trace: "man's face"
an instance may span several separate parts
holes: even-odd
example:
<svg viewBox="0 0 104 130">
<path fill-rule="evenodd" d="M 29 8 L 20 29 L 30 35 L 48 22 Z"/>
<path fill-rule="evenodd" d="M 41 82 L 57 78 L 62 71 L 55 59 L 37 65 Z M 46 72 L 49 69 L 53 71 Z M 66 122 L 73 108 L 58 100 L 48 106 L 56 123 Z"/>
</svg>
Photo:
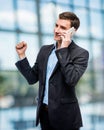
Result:
<svg viewBox="0 0 104 130">
<path fill-rule="evenodd" d="M 58 41 L 56 42 L 61 42 L 62 41 L 61 37 L 63 34 L 64 33 L 69 29 L 71 28 L 71 22 L 69 20 L 59 19 L 58 19 L 55 25 L 54 32 L 54 40 Z"/>
</svg>

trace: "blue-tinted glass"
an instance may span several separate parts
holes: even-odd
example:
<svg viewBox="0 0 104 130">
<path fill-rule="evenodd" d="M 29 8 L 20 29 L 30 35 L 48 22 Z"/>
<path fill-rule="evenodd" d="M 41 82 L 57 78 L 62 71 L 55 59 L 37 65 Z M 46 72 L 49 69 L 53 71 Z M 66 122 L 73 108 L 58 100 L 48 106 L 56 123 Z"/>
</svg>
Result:
<svg viewBox="0 0 104 130">
<path fill-rule="evenodd" d="M 56 0 L 57 3 L 70 4 L 72 3 L 72 0 Z"/>
<path fill-rule="evenodd" d="M 37 23 L 37 19 L 36 10 L 36 6 L 35 1 L 20 0 L 17 1 L 18 7 L 17 13 L 18 19 L 19 29 L 22 30 L 26 31 L 37 32 L 38 29 L 37 26 L 38 28 Z"/>
<path fill-rule="evenodd" d="M 93 67 L 95 74 L 95 80 L 96 92 L 98 93 L 103 91 L 104 89 L 104 77 L 103 76 L 104 74 L 102 70 L 104 70 L 104 48 L 103 44 L 99 41 L 94 40 L 93 42 L 92 40 L 92 45 L 93 59 Z"/>
<path fill-rule="evenodd" d="M 75 0 L 73 0 L 74 5 L 77 6 L 85 6 L 85 2 L 86 4 L 85 0 L 79 0 L 81 1 Z"/>
<path fill-rule="evenodd" d="M 51 2 L 60 3 L 67 4 L 73 2 L 70 0 L 39 0 L 42 2 Z"/>
<path fill-rule="evenodd" d="M 100 9 L 101 8 L 101 4 L 100 0 L 96 0 L 92 1 L 94 0 L 89 0 L 90 9 L 91 8 Z"/>
<path fill-rule="evenodd" d="M 100 2 L 102 9 L 104 9 L 104 0 L 101 0 L 101 4 Z"/>
<path fill-rule="evenodd" d="M 103 56 L 104 52 L 103 54 L 104 51 L 103 48 L 104 50 L 103 45 L 100 41 L 94 41 L 96 40 L 92 41 L 92 47 L 93 57 L 94 69 L 99 70 L 100 70 L 104 69 L 104 60 L 103 62 L 104 58 L 104 54 Z"/>
<path fill-rule="evenodd" d="M 4 69 L 2 70 L 7 69 L 14 69 L 15 67 L 15 62 L 16 57 L 15 53 L 16 55 L 15 48 L 15 42 L 16 44 L 15 38 L 16 38 L 14 33 L 0 32 L 0 66 L 1 68 L 0 69 Z"/>
<path fill-rule="evenodd" d="M 54 13 L 55 9 L 55 5 L 51 3 L 47 3 L 49 4 L 41 4 L 40 15 L 41 22 L 41 26 L 42 32 L 43 32 L 46 33 L 44 32 L 53 33 L 53 29 L 55 21 L 55 11 Z"/>
<path fill-rule="evenodd" d="M 19 39 L 19 41 L 25 41 L 27 44 L 26 56 L 27 56 L 30 63 L 32 66 L 34 64 L 37 56 L 37 54 L 39 50 L 39 45 L 37 37 L 38 38 L 36 35 L 20 34 Z"/>
<path fill-rule="evenodd" d="M 40 0 L 40 3 L 45 2 L 52 2 L 57 0 Z"/>
<path fill-rule="evenodd" d="M 0 114 L 2 115 L 0 119 L 0 124 L 1 122 L 0 126 L 1 130 L 17 130 L 15 129 L 21 130 L 28 129 L 28 128 L 32 130 L 34 129 L 35 130 L 40 130 L 40 129 L 39 125 L 37 128 L 35 125 L 33 125 L 35 122 L 34 118 L 36 111 L 36 105 L 35 107 L 33 106 L 29 106 L 21 107 L 19 103 L 19 106 L 17 107 L 12 107 L 8 109 L 2 109 L 0 110 Z M 6 101 L 8 97 L 10 103 L 11 99 L 12 98 L 13 98 L 12 101 L 15 98 L 11 96 L 4 97 L 6 98 Z M 20 87 L 24 88 L 23 87 L 23 85 L 22 87 L 20 83 Z M 26 84 L 26 82 L 23 83 Z M 16 81 L 16 76 L 15 78 Z M 26 85 L 25 88 L 27 87 Z M 31 89 L 30 87 L 29 90 Z M 21 98 L 19 101 L 20 102 Z M 29 101 L 31 102 L 30 99 Z M 2 125 L 5 124 L 7 125 Z M 16 75 L 16 73 L 14 74 Z M 19 92 L 19 89 L 18 90 Z M 31 99 L 31 96 L 30 97 Z"/>
<path fill-rule="evenodd" d="M 88 20 L 87 13 L 86 9 L 82 9 L 78 8 L 80 9 L 76 8 L 74 10 L 75 14 L 79 17 L 80 21 L 80 26 L 77 33 L 78 35 L 88 37 L 89 36 L 88 29 Z"/>
<path fill-rule="evenodd" d="M 3 29 L 14 29 L 15 28 L 15 24 L 14 13 L 12 0 L 0 0 L 0 28 Z"/>
<path fill-rule="evenodd" d="M 103 30 L 102 16 L 102 15 L 104 15 L 99 12 L 91 11 L 91 33 L 93 37 L 102 38 L 104 37 Z"/>
</svg>

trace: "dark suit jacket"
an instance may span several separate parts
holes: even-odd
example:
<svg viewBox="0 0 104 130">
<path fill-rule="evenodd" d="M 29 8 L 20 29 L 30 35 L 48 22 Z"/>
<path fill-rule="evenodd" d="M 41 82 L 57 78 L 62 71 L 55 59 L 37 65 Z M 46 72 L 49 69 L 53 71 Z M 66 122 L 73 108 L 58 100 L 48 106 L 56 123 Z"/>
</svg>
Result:
<svg viewBox="0 0 104 130">
<path fill-rule="evenodd" d="M 58 61 L 51 76 L 49 80 L 49 94 L 48 107 L 50 123 L 58 130 L 69 130 L 73 128 L 78 128 L 82 126 L 82 121 L 79 106 L 75 92 L 75 86 L 86 69 L 88 63 L 88 59 L 89 55 L 88 51 L 82 48 L 77 45 L 72 41 L 72 42 L 68 48 L 63 48 L 55 51 Z M 39 88 L 38 99 L 37 110 L 36 125 L 38 125 L 39 121 L 39 114 L 41 106 L 43 100 L 45 84 L 46 72 L 48 58 L 51 52 L 54 47 L 53 43 L 52 45 L 46 45 L 41 48 L 39 54 L 38 54 L 36 62 L 32 68 L 31 68 L 27 59 L 27 58 L 17 62 L 16 65 L 19 70 L 24 76 L 27 80 L 29 84 L 33 84 L 39 81 Z"/>
</svg>

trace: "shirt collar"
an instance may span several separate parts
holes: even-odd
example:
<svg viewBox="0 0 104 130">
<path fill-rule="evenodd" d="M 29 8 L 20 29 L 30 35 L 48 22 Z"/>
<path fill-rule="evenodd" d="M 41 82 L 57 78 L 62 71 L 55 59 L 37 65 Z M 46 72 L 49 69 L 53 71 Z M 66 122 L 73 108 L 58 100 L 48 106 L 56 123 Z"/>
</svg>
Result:
<svg viewBox="0 0 104 130">
<path fill-rule="evenodd" d="M 54 48 L 56 51 L 57 47 L 57 42 L 55 42 L 54 44 Z"/>
</svg>

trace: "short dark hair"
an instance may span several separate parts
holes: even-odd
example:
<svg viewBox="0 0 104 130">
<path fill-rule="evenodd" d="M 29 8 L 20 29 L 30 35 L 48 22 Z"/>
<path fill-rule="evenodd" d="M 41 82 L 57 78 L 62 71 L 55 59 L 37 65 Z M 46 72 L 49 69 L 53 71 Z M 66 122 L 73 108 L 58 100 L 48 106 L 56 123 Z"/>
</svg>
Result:
<svg viewBox="0 0 104 130">
<path fill-rule="evenodd" d="M 59 14 L 59 19 L 61 19 L 70 20 L 71 22 L 71 27 L 73 27 L 77 30 L 78 29 L 80 25 L 80 21 L 78 17 L 76 16 L 77 15 L 72 12 L 64 12 Z"/>
</svg>

